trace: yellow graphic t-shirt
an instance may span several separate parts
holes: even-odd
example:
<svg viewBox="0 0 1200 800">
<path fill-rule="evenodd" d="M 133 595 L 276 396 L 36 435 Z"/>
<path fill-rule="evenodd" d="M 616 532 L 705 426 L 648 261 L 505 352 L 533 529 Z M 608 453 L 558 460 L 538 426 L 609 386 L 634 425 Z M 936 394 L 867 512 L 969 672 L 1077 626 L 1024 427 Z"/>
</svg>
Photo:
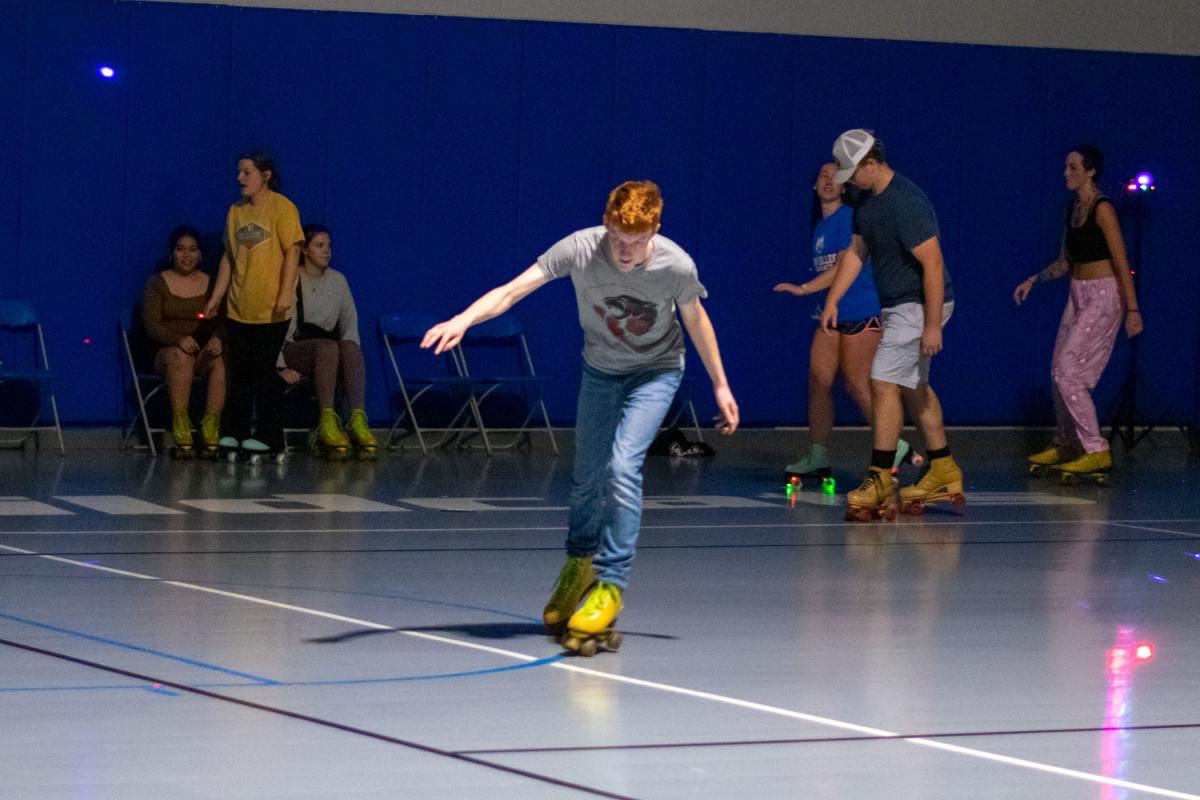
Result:
<svg viewBox="0 0 1200 800">
<path fill-rule="evenodd" d="M 231 264 L 231 278 L 228 294 L 228 317 L 238 322 L 254 324 L 287 321 L 291 312 L 276 314 L 273 309 L 279 293 L 286 249 L 302 242 L 304 237 L 298 212 L 294 204 L 281 194 L 271 191 L 259 206 L 243 200 L 229 207 L 224 244 Z"/>
</svg>

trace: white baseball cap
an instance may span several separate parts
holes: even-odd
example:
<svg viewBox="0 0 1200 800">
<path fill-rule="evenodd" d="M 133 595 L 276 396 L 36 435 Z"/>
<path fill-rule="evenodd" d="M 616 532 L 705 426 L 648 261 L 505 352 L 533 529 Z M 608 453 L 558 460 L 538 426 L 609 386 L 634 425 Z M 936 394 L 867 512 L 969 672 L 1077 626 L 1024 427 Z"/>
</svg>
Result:
<svg viewBox="0 0 1200 800">
<path fill-rule="evenodd" d="M 875 144 L 876 140 L 870 131 L 860 129 L 852 129 L 841 134 L 835 142 L 833 149 L 833 157 L 837 163 L 838 169 L 834 177 L 835 184 L 843 184 L 849 180 L 857 168 L 859 164 Z"/>
</svg>

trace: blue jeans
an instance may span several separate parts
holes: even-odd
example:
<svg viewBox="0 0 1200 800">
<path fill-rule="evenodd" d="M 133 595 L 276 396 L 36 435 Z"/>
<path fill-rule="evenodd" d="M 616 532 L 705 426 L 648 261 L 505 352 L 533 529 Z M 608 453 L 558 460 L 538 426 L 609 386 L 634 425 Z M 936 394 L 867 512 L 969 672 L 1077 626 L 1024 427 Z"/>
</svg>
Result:
<svg viewBox="0 0 1200 800">
<path fill-rule="evenodd" d="M 626 588 L 636 546 L 642 510 L 642 469 L 645 456 L 669 409 L 682 380 L 682 371 L 650 371 L 624 375 L 605 374 L 584 363 L 576 419 L 575 458 L 569 501 L 569 527 L 566 545 L 568 556 L 594 556 L 593 565 L 598 579 Z"/>
</svg>

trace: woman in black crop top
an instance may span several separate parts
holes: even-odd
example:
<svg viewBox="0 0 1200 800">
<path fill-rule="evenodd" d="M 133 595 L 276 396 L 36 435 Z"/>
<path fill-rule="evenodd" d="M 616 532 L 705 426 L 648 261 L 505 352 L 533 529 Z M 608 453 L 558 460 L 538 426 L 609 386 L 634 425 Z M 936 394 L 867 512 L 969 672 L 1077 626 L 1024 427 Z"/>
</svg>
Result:
<svg viewBox="0 0 1200 800">
<path fill-rule="evenodd" d="M 1051 447 L 1030 457 L 1031 470 L 1056 468 L 1071 474 L 1105 474 L 1112 466 L 1107 440 L 1102 436 L 1091 393 L 1109 359 L 1122 323 L 1128 336 L 1135 337 L 1142 331 L 1142 319 L 1114 204 L 1100 192 L 1096 182 L 1103 169 L 1103 156 L 1095 146 L 1083 145 L 1067 154 L 1064 176 L 1075 197 L 1067 216 L 1062 250 L 1058 259 L 1040 272 L 1024 280 L 1013 293 L 1018 305 L 1026 299 L 1034 284 L 1071 274 L 1070 297 L 1060 325 L 1052 363 L 1052 373 L 1058 429 Z"/>
</svg>

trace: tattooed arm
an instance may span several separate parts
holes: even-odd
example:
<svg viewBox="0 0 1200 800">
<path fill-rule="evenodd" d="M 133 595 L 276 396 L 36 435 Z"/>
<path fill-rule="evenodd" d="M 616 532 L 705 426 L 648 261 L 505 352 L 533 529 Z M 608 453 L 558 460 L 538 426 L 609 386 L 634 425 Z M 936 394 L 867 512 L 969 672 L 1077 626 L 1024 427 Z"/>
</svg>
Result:
<svg viewBox="0 0 1200 800">
<path fill-rule="evenodd" d="M 1013 295 L 1014 301 L 1019 305 L 1027 298 L 1034 284 L 1058 279 L 1070 272 L 1070 265 L 1064 247 L 1056 260 L 1037 273 L 1031 276 L 1017 286 Z"/>
</svg>

